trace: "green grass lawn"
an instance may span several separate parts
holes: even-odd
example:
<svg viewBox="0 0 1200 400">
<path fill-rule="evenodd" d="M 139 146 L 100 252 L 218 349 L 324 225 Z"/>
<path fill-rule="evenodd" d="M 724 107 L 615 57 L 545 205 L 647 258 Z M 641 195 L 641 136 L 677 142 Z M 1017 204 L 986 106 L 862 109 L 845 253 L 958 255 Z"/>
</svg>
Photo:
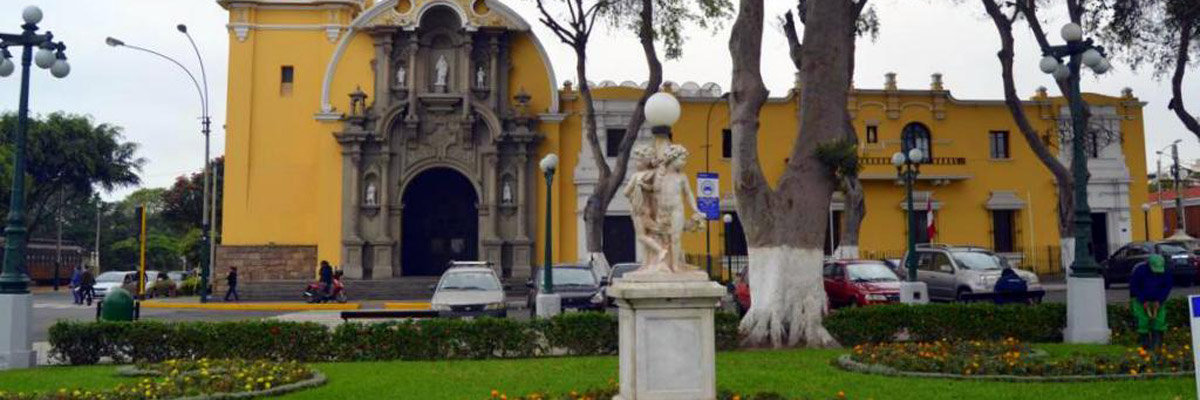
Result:
<svg viewBox="0 0 1200 400">
<path fill-rule="evenodd" d="M 1151 399 L 1196 398 L 1195 382 L 1190 378 L 1137 381 L 1074 383 L 1010 383 L 881 377 L 841 371 L 830 364 L 830 360 L 846 351 L 842 350 L 731 351 L 718 354 L 718 387 L 741 392 L 774 391 L 795 397 L 828 398 L 843 390 L 850 399 L 1087 399 L 1096 398 Z M 538 390 L 560 393 L 604 386 L 618 374 L 615 356 L 508 360 L 418 362 L 316 363 L 316 368 L 326 373 L 331 381 L 323 387 L 293 394 L 287 397 L 296 399 L 363 398 L 439 399 L 486 399 L 493 388 L 509 394 L 523 394 Z M 67 385 L 91 388 L 108 387 L 126 379 L 113 376 L 115 367 L 55 367 L 24 371 L 0 372 L 0 390 L 45 390 Z M 1053 357 L 1078 352 L 1123 352 L 1124 348 L 1112 346 L 1038 345 Z"/>
</svg>

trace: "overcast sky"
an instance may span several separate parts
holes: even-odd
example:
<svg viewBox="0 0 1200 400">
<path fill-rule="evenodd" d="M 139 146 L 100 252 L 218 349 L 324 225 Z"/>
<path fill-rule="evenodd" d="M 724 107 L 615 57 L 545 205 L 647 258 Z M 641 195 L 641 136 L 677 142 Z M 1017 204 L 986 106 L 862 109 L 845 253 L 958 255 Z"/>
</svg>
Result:
<svg viewBox="0 0 1200 400">
<path fill-rule="evenodd" d="M 213 0 L 7 0 L 0 3 L 0 32 L 15 33 L 20 30 L 22 7 L 32 4 L 42 7 L 45 16 L 41 25 L 67 44 L 72 73 L 66 80 L 53 79 L 47 71 L 34 68 L 31 91 L 31 112 L 46 113 L 60 110 L 90 115 L 97 121 L 124 126 L 126 139 L 141 144 L 139 155 L 147 160 L 142 176 L 145 187 L 169 186 L 176 176 L 198 170 L 203 164 L 203 138 L 199 131 L 200 100 L 192 83 L 174 64 L 145 53 L 104 45 L 107 35 L 164 53 L 199 73 L 195 56 L 186 38 L 174 28 L 179 23 L 187 24 L 205 60 L 211 100 L 213 157 L 223 153 L 228 40 L 225 11 Z M 957 99 L 1001 99 L 996 31 L 977 1 L 961 1 L 960 6 L 944 0 L 870 0 L 877 7 L 882 26 L 878 40 L 862 39 L 858 45 L 855 78 L 857 88 L 881 88 L 885 72 L 897 72 L 900 88 L 927 89 L 932 72 L 943 72 L 945 85 Z M 1155 151 L 1179 138 L 1184 159 L 1200 158 L 1200 144 L 1165 107 L 1170 97 L 1170 81 L 1156 79 L 1147 71 L 1131 72 L 1127 66 L 1119 65 L 1101 78 L 1086 75 L 1083 90 L 1118 96 L 1122 87 L 1131 87 L 1137 97 L 1148 103 L 1145 112 L 1147 160 L 1153 169 Z M 729 22 L 722 31 L 690 30 L 682 59 L 665 62 L 665 79 L 675 81 L 716 82 L 728 90 L 731 65 L 727 47 Z M 630 32 L 600 29 L 593 39 L 589 66 L 593 81 L 645 81 L 646 71 L 636 39 Z M 793 0 L 767 0 L 768 27 L 765 33 L 763 75 L 774 95 L 781 95 L 792 85 L 794 70 L 787 56 L 787 46 L 776 18 L 794 5 Z M 1023 24 L 1017 32 L 1016 77 L 1020 94 L 1027 98 L 1039 86 L 1054 87 L 1052 79 L 1038 70 L 1039 51 Z M 533 0 L 505 0 L 532 24 L 549 51 L 560 81 L 573 80 L 574 58 L 569 49 L 538 24 Z M 0 111 L 16 110 L 19 81 L 16 74 L 0 80 Z M 1184 90 L 1191 109 L 1200 111 L 1200 68 L 1192 68 Z M 1055 33 L 1066 15 L 1062 10 L 1042 10 Z M 317 105 L 296 112 L 296 118 L 310 118 Z M 133 189 L 123 189 L 105 197 L 118 199 Z"/>
</svg>

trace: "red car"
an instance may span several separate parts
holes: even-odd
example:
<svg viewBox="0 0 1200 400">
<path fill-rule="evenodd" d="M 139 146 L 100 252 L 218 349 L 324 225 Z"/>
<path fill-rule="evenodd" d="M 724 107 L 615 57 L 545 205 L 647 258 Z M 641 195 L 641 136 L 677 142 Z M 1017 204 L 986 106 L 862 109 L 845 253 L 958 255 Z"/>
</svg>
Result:
<svg viewBox="0 0 1200 400">
<path fill-rule="evenodd" d="M 837 260 L 826 264 L 823 269 L 824 286 L 828 299 L 828 307 L 833 308 L 845 306 L 862 306 L 876 304 L 899 303 L 900 278 L 883 262 L 870 260 Z M 734 288 L 734 297 L 738 312 L 743 315 L 750 308 L 751 302 L 747 268 L 739 276 Z"/>
<path fill-rule="evenodd" d="M 824 280 L 824 286 L 831 308 L 846 306 L 863 306 L 875 304 L 899 303 L 900 279 L 886 264 L 880 261 L 866 260 L 838 260 L 825 265 L 823 270 Z"/>
</svg>

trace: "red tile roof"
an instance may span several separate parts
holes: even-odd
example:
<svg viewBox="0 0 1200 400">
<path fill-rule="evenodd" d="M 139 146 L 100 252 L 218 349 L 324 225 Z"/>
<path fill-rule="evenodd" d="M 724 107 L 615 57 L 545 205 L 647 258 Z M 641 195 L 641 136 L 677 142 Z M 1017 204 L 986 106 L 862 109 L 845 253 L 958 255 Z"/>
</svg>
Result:
<svg viewBox="0 0 1200 400">
<path fill-rule="evenodd" d="M 1153 192 L 1149 193 L 1148 201 L 1152 203 L 1159 201 L 1161 194 L 1161 199 L 1164 201 L 1175 199 L 1175 191 L 1170 190 L 1159 193 L 1155 193 Z M 1200 187 L 1183 188 L 1183 198 L 1185 199 L 1200 198 Z"/>
</svg>

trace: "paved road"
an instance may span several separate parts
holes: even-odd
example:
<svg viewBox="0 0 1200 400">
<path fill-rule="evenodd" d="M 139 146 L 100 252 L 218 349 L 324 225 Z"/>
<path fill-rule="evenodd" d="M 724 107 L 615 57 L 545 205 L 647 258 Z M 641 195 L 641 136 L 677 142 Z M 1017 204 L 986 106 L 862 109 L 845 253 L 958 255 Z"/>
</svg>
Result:
<svg viewBox="0 0 1200 400">
<path fill-rule="evenodd" d="M 39 291 L 34 293 L 34 324 L 33 341 L 46 341 L 49 327 L 59 320 L 91 321 L 95 319 L 96 311 L 95 306 L 90 307 L 79 305 L 74 305 L 72 297 L 65 288 L 57 292 L 43 292 Z M 144 319 L 179 321 L 223 321 L 257 319 L 272 317 L 285 313 L 280 312 L 246 311 L 224 311 L 149 309 L 143 309 L 140 316 Z"/>
</svg>

